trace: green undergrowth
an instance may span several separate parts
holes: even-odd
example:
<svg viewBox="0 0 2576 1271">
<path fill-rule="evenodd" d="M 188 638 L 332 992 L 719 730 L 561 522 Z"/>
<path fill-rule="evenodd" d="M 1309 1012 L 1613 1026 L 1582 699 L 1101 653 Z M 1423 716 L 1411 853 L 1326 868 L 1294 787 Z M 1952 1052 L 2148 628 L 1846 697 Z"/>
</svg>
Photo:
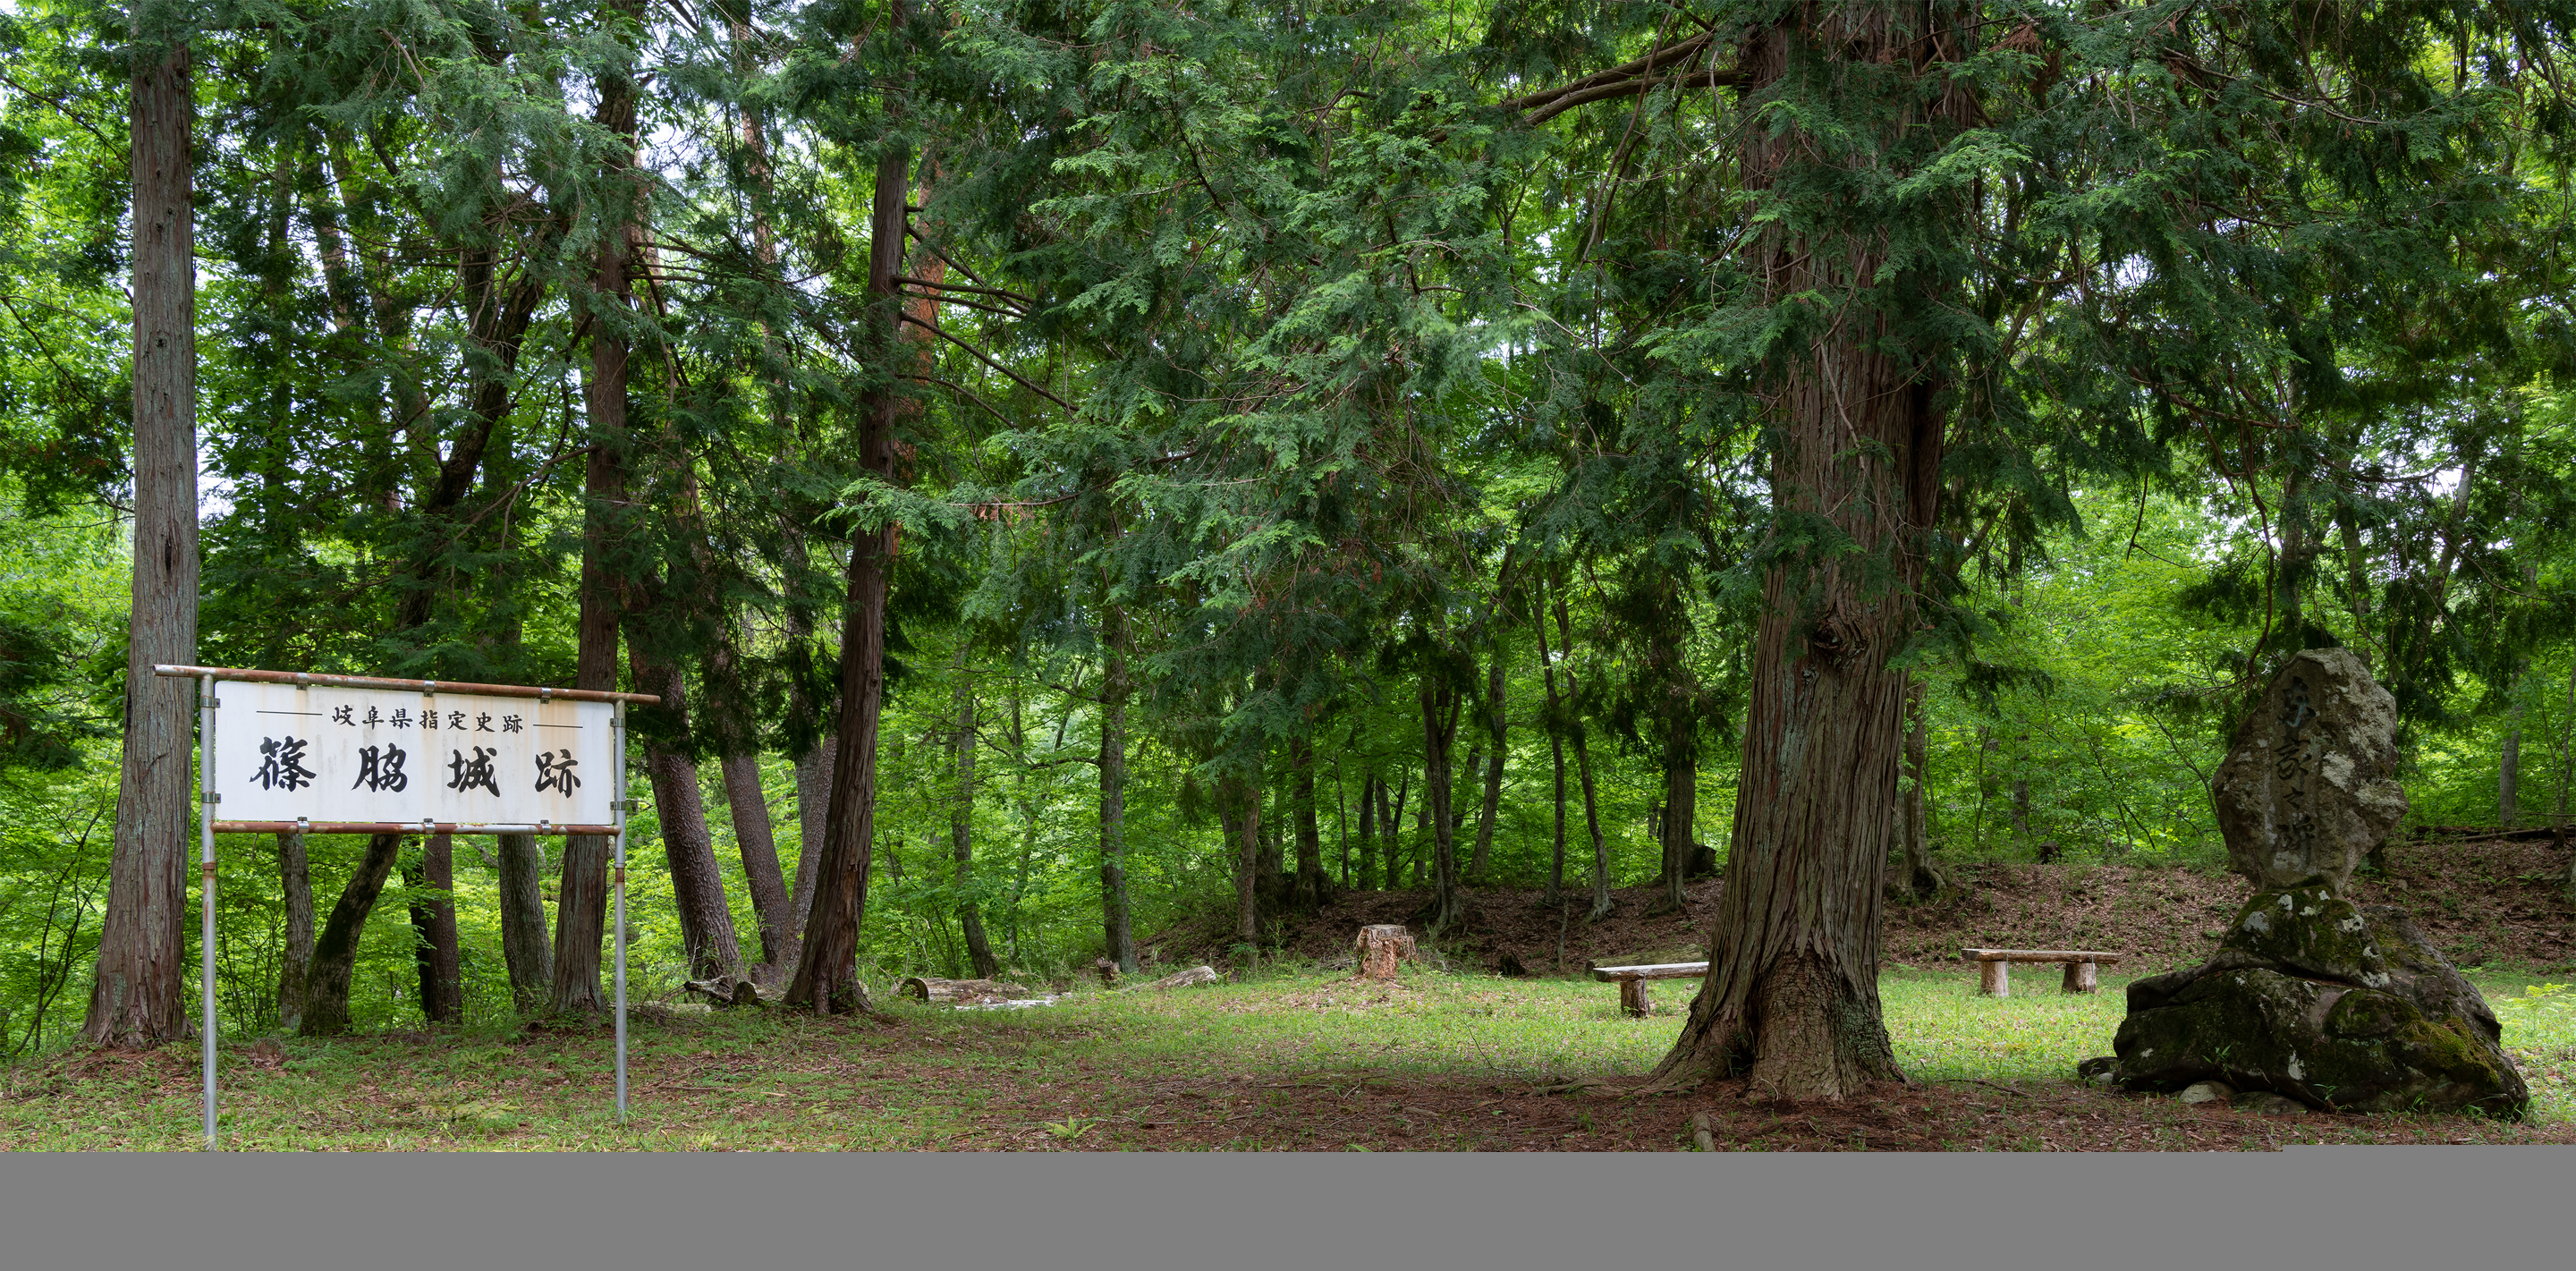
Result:
<svg viewBox="0 0 2576 1271">
<path fill-rule="evenodd" d="M 632 1116 L 621 1126 L 612 1112 L 612 1048 L 607 1030 L 531 1034 L 498 1028 L 369 1036 L 324 1042 L 280 1038 L 224 1044 L 224 1146 L 261 1150 L 908 1149 L 993 1145 L 1001 1129 L 1142 1116 L 1141 1109 L 1224 1082 L 1461 1082 L 1509 1087 L 1643 1073 L 1672 1043 L 1693 985 L 1659 983 L 1653 1017 L 1622 1019 L 1608 984 L 1415 972 L 1395 987 L 1358 984 L 1335 973 L 1284 967 L 1249 985 L 1074 994 L 1056 1005 L 1015 1011 L 961 1011 L 890 1002 L 897 1026 L 875 1026 L 756 1011 L 646 1015 L 632 1029 Z M 1891 971 L 1880 986 L 1899 1062 L 1917 1081 L 2065 1082 L 2078 1060 L 2107 1053 L 2121 1015 L 2121 981 L 2107 979 L 2099 996 L 2062 995 L 2048 982 L 2001 1001 L 1977 997 L 1972 973 Z M 66 1056 L 9 1072 L 0 1102 L 0 1150 L 185 1149 L 198 1144 L 195 1052 L 175 1047 L 152 1056 Z M 2533 1085 L 2536 1120 L 2576 1117 L 2567 1092 L 2576 1071 L 2576 1021 L 2547 992 L 2518 1007 L 2527 980 L 2481 981 L 2506 1023 L 2506 1041 Z"/>
</svg>

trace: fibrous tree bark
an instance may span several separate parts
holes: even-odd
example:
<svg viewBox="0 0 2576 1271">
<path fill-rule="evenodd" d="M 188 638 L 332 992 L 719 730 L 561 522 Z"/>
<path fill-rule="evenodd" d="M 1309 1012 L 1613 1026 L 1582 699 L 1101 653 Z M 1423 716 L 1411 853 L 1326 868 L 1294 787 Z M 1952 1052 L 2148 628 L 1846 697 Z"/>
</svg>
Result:
<svg viewBox="0 0 2576 1271">
<path fill-rule="evenodd" d="M 540 841 L 532 834 L 500 834 L 496 866 L 502 949 L 515 1011 L 526 1012 L 537 1010 L 546 1002 L 553 962 L 542 889 L 545 860 Z"/>
<path fill-rule="evenodd" d="M 698 764 L 684 752 L 667 743 L 647 742 L 644 746 L 644 765 L 653 790 L 658 823 L 691 980 L 742 979 L 745 969 L 706 819 Z M 630 635 L 628 642 L 630 673 L 641 690 L 661 697 L 660 708 L 685 721 L 687 708 L 684 682 L 676 664 L 660 662 Z"/>
<path fill-rule="evenodd" d="M 724 789 L 758 929 L 761 953 L 754 977 L 765 982 L 779 978 L 793 965 L 799 924 L 794 913 L 777 852 L 773 826 L 756 753 L 734 753 L 720 760 Z"/>
<path fill-rule="evenodd" d="M 306 842 L 302 832 L 280 832 L 276 838 L 284 912 L 278 1004 L 280 1030 L 295 1033 L 301 1022 L 307 975 L 315 938 L 315 915 Z"/>
<path fill-rule="evenodd" d="M 303 1018 L 298 1033 L 306 1037 L 338 1036 L 350 1028 L 349 993 L 360 936 L 367 917 L 396 864 L 403 836 L 391 834 L 370 835 L 366 852 L 317 936 L 307 975 Z"/>
<path fill-rule="evenodd" d="M 1314 751 L 1311 741 L 1301 737 L 1291 742 L 1292 769 L 1291 776 L 1297 859 L 1291 907 L 1302 912 L 1311 912 L 1325 904 L 1327 887 L 1322 858 L 1314 779 Z"/>
<path fill-rule="evenodd" d="M 424 840 L 418 865 L 404 865 L 405 889 L 411 893 L 407 907 L 413 933 L 419 1002 L 425 1023 L 457 1025 L 463 1022 L 461 959 L 453 898 L 453 837 L 440 833 Z"/>
<path fill-rule="evenodd" d="M 1099 843 L 1105 949 L 1122 974 L 1133 974 L 1139 967 L 1132 928 L 1125 860 L 1126 711 L 1131 688 L 1126 661 L 1127 625 L 1124 613 L 1113 605 L 1103 605 L 1103 677 L 1100 699 L 1101 720 L 1098 758 L 1099 780 Z"/>
<path fill-rule="evenodd" d="M 950 810 L 950 833 L 954 867 L 953 881 L 960 897 L 957 914 L 975 978 L 988 980 L 998 972 L 999 964 L 992 952 L 979 905 L 973 898 L 973 818 L 977 740 L 976 729 L 976 701 L 973 677 L 966 672 L 970 648 L 962 642 L 958 654 L 956 698 L 957 722 L 951 748 L 954 782 Z"/>
<path fill-rule="evenodd" d="M 1772 421 L 1769 484 L 1776 518 L 1831 527 L 1862 555 L 1786 555 L 1766 568 L 1732 844 L 1706 978 L 1679 1039 L 1655 1072 L 1658 1083 L 1679 1083 L 1706 1074 L 1746 1074 L 1755 1090 L 1792 1099 L 1844 1099 L 1870 1080 L 1900 1079 L 1877 994 L 1883 870 L 1895 818 L 1907 675 L 1887 664 L 1913 627 L 1925 549 L 1938 509 L 1943 432 L 1933 386 L 1900 344 L 1891 313 L 1908 288 L 1936 287 L 1889 260 L 1885 227 L 1793 228 L 1773 220 L 1747 243 L 1752 266 L 1775 303 L 1801 296 L 1840 297 L 1834 322 L 1812 326 L 1766 389 Z M 1856 66 L 1911 67 L 1929 83 L 1961 52 L 1964 35 L 1950 9 L 1849 5 L 1813 8 L 1749 36 L 1741 60 L 1759 96 L 1813 57 Z M 1764 125 L 1745 129 L 1746 183 L 1767 191 L 1793 166 L 1818 163 L 1818 139 L 1801 128 Z M 1915 96 L 1888 128 L 1931 116 L 1954 125 L 1974 111 L 1962 88 Z M 1832 97 L 1867 77 L 1802 78 L 1797 87 Z"/>
<path fill-rule="evenodd" d="M 188 47 L 173 43 L 154 56 L 159 34 L 146 26 L 172 18 L 171 5 L 137 9 L 130 103 L 132 208 L 133 556 L 121 771 L 108 889 L 83 1037 L 97 1046 L 151 1047 L 187 1034 L 184 930 L 191 823 L 193 685 L 154 675 L 153 666 L 195 662 L 199 580 L 191 135 L 193 87 Z"/>
<path fill-rule="evenodd" d="M 846 572 L 839 720 L 824 837 L 800 960 L 785 1002 L 824 1013 L 856 1013 L 870 1008 L 855 972 L 856 945 L 873 845 L 878 738 L 883 702 L 887 584 L 895 550 L 893 525 L 854 534 Z M 904 257 L 910 148 L 890 143 L 879 157 L 874 185 L 867 295 L 884 313 L 875 334 L 876 349 L 889 360 L 897 355 L 898 276 Z M 882 481 L 893 481 L 896 391 L 882 382 L 860 404 L 859 465 Z M 895 4 L 890 14 L 899 25 L 904 6 Z"/>
</svg>

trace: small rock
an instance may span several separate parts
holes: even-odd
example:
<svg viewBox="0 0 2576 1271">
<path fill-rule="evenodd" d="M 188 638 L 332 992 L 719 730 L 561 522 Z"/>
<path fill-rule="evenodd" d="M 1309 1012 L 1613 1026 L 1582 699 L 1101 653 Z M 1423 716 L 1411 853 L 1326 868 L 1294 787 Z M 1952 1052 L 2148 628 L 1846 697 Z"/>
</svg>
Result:
<svg viewBox="0 0 2576 1271">
<path fill-rule="evenodd" d="M 2185 1104 L 2196 1104 L 2214 1102 L 2227 1103 L 2235 1093 L 2232 1087 L 2223 1082 L 2213 1081 L 2202 1081 L 2189 1085 L 2179 1093 L 2179 1101 Z"/>
<path fill-rule="evenodd" d="M 2232 1108 L 2241 1112 L 2265 1115 L 2291 1115 L 2304 1113 L 2308 1110 L 2306 1105 L 2285 1096 L 2265 1091 L 2253 1091 L 2238 1094 L 2229 1101 Z"/>
<path fill-rule="evenodd" d="M 2108 1088 L 2116 1083 L 2118 1075 L 2118 1061 L 2116 1056 L 2099 1056 L 2082 1061 L 2077 1065 L 2076 1072 L 2077 1079 L 2097 1086 Z"/>
</svg>

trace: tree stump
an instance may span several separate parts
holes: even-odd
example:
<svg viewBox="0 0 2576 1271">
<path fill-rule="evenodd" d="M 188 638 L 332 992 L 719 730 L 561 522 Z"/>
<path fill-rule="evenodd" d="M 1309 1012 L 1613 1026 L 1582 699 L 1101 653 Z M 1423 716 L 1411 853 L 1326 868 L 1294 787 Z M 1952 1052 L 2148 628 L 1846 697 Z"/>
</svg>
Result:
<svg viewBox="0 0 2576 1271">
<path fill-rule="evenodd" d="M 2002 959 L 1994 959 L 1981 962 L 1980 994 L 2000 998 L 2009 996 L 2009 961 Z"/>
<path fill-rule="evenodd" d="M 1356 978 L 1383 981 L 1395 980 L 1398 960 L 1417 956 L 1416 943 L 1407 928 L 1399 924 L 1379 924 L 1360 927 L 1356 940 Z"/>
<path fill-rule="evenodd" d="M 1650 1015 L 1652 1007 L 1646 984 L 1642 978 L 1628 978 L 1620 981 L 1620 1004 L 1622 1012 L 1631 1017 L 1642 1018 Z"/>
</svg>

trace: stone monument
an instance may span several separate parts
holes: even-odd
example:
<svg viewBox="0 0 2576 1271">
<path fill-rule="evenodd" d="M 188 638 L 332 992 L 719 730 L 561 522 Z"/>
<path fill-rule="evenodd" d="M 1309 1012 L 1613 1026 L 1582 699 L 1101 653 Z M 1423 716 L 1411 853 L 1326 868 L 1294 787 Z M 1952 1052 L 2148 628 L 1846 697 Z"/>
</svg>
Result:
<svg viewBox="0 0 2576 1271">
<path fill-rule="evenodd" d="M 2205 1081 L 2291 1098 L 2311 1108 L 2336 1111 L 2471 1110 L 2518 1118 L 2528 1106 L 2528 1088 L 2499 1045 L 2500 1025 L 2475 988 L 2393 906 L 2356 907 L 2344 895 L 2354 869 L 2400 820 L 2408 803 L 2395 781 L 2395 702 L 2350 650 L 2305 651 L 2290 659 L 2239 731 L 2212 785 L 2218 821 L 2233 867 L 2257 886 L 2205 965 L 2132 982 L 2113 1060 L 2090 1060 L 2078 1071 L 2135 1090 L 2171 1092 Z"/>
</svg>

